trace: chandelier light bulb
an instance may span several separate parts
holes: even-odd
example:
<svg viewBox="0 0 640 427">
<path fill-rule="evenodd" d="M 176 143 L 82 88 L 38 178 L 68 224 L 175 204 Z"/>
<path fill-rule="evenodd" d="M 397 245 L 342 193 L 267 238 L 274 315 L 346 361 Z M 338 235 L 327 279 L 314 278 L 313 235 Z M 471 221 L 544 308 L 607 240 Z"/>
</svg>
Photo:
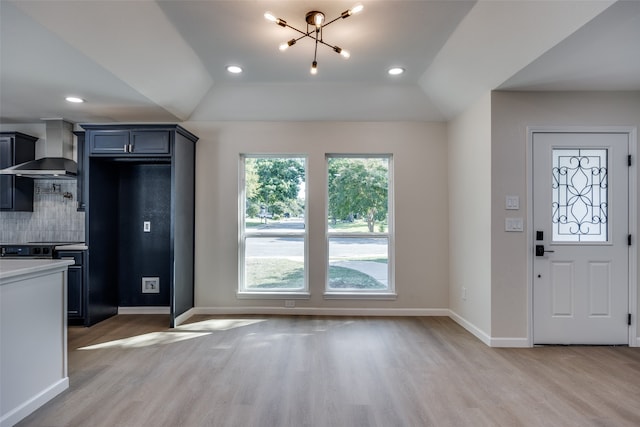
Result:
<svg viewBox="0 0 640 427">
<path fill-rule="evenodd" d="M 361 4 L 359 4 L 348 10 L 343 12 L 341 15 L 342 18 L 345 19 L 350 16 L 361 12 L 364 8 L 365 7 Z"/>
<path fill-rule="evenodd" d="M 292 39 L 287 42 L 280 44 L 279 49 L 280 51 L 284 51 L 288 49 L 288 48 L 296 43 L 296 39 Z"/>
<path fill-rule="evenodd" d="M 313 61 L 310 72 L 312 75 L 316 75 L 317 73 L 317 61 Z"/>
<path fill-rule="evenodd" d="M 341 48 L 337 46 L 333 47 L 334 51 L 341 55 L 343 58 L 348 59 L 350 56 L 350 52 Z"/>
<path fill-rule="evenodd" d="M 324 15 L 321 13 L 316 13 L 314 17 L 314 22 L 316 27 L 321 27 L 324 21 Z"/>
<path fill-rule="evenodd" d="M 271 12 L 265 12 L 264 15 L 265 19 L 266 19 L 271 22 L 275 22 L 274 23 L 278 20 L 277 19 Z"/>
</svg>

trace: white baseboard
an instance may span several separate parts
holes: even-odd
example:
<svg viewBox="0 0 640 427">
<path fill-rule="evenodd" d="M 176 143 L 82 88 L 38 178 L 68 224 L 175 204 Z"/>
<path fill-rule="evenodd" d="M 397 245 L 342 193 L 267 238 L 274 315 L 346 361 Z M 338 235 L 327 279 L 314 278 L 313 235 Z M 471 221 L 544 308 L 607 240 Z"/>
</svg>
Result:
<svg viewBox="0 0 640 427">
<path fill-rule="evenodd" d="M 449 317 L 473 335 L 488 346 L 491 346 L 491 337 L 479 328 L 474 325 L 453 311 L 449 309 Z"/>
<path fill-rule="evenodd" d="M 43 391 L 27 400 L 17 407 L 2 415 L 0 419 L 0 427 L 9 427 L 13 426 L 65 390 L 69 388 L 69 381 L 68 376 L 59 380 Z"/>
<path fill-rule="evenodd" d="M 174 323 L 176 327 L 180 325 L 190 318 L 192 316 L 196 313 L 194 308 L 191 308 L 182 314 L 176 317 Z"/>
<path fill-rule="evenodd" d="M 163 306 L 139 306 L 137 307 L 118 307 L 118 314 L 124 314 L 122 315 L 131 314 L 170 314 L 170 308 Z"/>
<path fill-rule="evenodd" d="M 501 348 L 530 348 L 529 340 L 526 338 L 491 338 L 490 343 L 490 347 Z"/>
<path fill-rule="evenodd" d="M 451 309 L 449 317 L 488 346 L 498 348 L 527 348 L 531 347 L 527 338 L 512 338 L 492 337 L 470 322 L 453 311 Z"/>
<path fill-rule="evenodd" d="M 287 308 L 283 307 L 196 307 L 191 310 L 191 315 L 197 314 L 212 315 L 311 315 L 334 316 L 445 316 L 449 316 L 449 309 L 396 309 L 374 308 L 320 308 L 298 307 Z"/>
</svg>

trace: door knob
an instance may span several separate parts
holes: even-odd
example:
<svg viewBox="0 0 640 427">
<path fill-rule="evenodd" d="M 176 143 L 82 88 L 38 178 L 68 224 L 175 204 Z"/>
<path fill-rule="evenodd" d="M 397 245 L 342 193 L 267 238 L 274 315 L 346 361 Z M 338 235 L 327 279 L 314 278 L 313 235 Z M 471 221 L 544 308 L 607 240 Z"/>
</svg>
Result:
<svg viewBox="0 0 640 427">
<path fill-rule="evenodd" d="M 552 253 L 556 251 L 551 250 L 545 250 L 544 245 L 536 245 L 535 248 L 535 255 L 538 256 L 544 256 L 545 253 Z"/>
</svg>

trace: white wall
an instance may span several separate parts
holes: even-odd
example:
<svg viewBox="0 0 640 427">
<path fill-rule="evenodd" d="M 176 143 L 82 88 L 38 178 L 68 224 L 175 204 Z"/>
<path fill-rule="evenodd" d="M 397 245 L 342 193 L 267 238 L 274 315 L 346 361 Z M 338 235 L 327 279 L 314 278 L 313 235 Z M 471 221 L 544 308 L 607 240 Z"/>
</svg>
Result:
<svg viewBox="0 0 640 427">
<path fill-rule="evenodd" d="M 526 338 L 528 334 L 527 310 L 530 304 L 527 298 L 527 264 L 528 260 L 527 233 L 531 231 L 525 226 L 526 233 L 505 233 L 504 228 L 504 219 L 507 214 L 504 209 L 505 195 L 520 195 L 520 216 L 526 217 L 527 207 L 527 173 L 529 167 L 527 157 L 527 126 L 631 126 L 640 127 L 640 92 L 551 92 L 547 93 L 525 92 L 493 92 L 491 100 L 492 108 L 492 175 L 491 180 L 492 192 L 491 221 L 492 225 L 491 268 L 491 312 L 491 333 L 493 337 L 514 338 Z"/>
<path fill-rule="evenodd" d="M 491 172 L 492 165 L 491 150 L 491 98 L 488 92 L 477 103 L 448 124 L 448 160 L 450 241 L 449 262 L 450 287 L 449 288 L 450 308 L 455 318 L 482 338 L 488 338 L 491 334 Z M 463 298 L 463 288 L 466 288 L 466 298 Z"/>
<path fill-rule="evenodd" d="M 196 307 L 229 308 L 237 310 L 284 306 L 283 301 L 237 299 L 238 273 L 238 166 L 240 153 L 291 153 L 308 155 L 308 208 L 310 285 L 311 299 L 296 302 L 296 308 L 366 308 L 398 310 L 448 309 L 448 216 L 446 129 L 442 123 L 391 122 L 187 122 L 182 125 L 201 138 L 197 143 L 196 216 Z M 392 153 L 394 158 L 396 257 L 396 289 L 398 296 L 395 301 L 323 300 L 325 278 L 325 153 Z"/>
</svg>

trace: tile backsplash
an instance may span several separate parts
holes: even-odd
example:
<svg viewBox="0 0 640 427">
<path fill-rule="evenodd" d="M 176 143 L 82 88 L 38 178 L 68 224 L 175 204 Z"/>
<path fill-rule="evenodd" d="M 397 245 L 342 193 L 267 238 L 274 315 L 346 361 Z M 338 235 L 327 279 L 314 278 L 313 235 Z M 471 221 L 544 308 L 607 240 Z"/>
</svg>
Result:
<svg viewBox="0 0 640 427">
<path fill-rule="evenodd" d="M 77 188 L 75 180 L 34 180 L 34 212 L 0 212 L 0 243 L 15 243 L 45 241 L 74 241 L 83 242 L 85 237 L 84 228 L 85 212 L 77 212 L 77 202 L 76 198 Z"/>
</svg>

